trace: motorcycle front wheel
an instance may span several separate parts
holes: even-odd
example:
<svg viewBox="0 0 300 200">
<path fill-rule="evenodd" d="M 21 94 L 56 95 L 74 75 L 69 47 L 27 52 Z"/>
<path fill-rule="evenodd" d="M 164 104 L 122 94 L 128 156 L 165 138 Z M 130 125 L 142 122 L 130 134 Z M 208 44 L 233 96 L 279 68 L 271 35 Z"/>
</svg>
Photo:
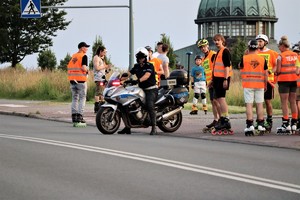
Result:
<svg viewBox="0 0 300 200">
<path fill-rule="evenodd" d="M 100 107 L 100 108 L 96 115 L 96 124 L 99 131 L 104 134 L 114 134 L 119 128 L 121 121 L 121 117 L 119 112 L 118 111 L 114 112 L 114 111 L 112 108 L 108 107 Z"/>
<path fill-rule="evenodd" d="M 166 132 L 174 132 L 178 130 L 181 125 L 182 121 L 182 113 L 180 112 L 171 117 L 171 118 L 157 122 L 157 125 L 161 131 Z M 171 110 L 168 109 L 170 108 L 166 108 L 164 111 L 164 113 L 166 113 Z"/>
</svg>

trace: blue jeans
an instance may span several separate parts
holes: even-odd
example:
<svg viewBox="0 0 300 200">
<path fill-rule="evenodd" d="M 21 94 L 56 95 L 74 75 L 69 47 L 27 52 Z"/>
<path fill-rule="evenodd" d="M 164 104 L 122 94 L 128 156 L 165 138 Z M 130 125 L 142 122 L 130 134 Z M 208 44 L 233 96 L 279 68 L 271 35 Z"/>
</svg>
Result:
<svg viewBox="0 0 300 200">
<path fill-rule="evenodd" d="M 87 89 L 87 82 L 83 83 L 79 83 L 75 84 L 75 83 L 70 85 L 71 90 L 72 94 L 72 98 L 71 113 L 74 114 L 78 114 L 76 113 L 83 115 L 85 105 L 86 101 Z"/>
</svg>

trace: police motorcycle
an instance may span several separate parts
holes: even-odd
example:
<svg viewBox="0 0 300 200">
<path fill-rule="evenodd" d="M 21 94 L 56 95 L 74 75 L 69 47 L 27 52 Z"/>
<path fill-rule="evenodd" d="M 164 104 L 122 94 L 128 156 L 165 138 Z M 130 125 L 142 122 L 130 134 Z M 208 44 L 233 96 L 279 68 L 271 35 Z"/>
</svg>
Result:
<svg viewBox="0 0 300 200">
<path fill-rule="evenodd" d="M 139 88 L 136 80 L 128 80 L 122 83 L 120 79 L 122 75 L 118 72 L 113 72 L 109 79 L 107 84 L 103 92 L 103 95 L 106 103 L 102 105 L 96 115 L 96 124 L 99 131 L 104 134 L 114 134 L 119 128 L 122 119 L 127 128 L 146 128 L 150 126 L 150 118 L 145 106 L 145 94 L 143 90 Z M 157 125 L 160 130 L 164 132 L 175 132 L 181 126 L 182 120 L 182 110 L 184 106 L 188 101 L 189 94 L 186 86 L 187 84 L 187 73 L 183 70 L 174 70 L 170 75 L 170 77 L 166 80 L 161 80 L 161 87 L 158 93 L 158 97 L 155 103 L 155 107 L 157 118 Z"/>
</svg>

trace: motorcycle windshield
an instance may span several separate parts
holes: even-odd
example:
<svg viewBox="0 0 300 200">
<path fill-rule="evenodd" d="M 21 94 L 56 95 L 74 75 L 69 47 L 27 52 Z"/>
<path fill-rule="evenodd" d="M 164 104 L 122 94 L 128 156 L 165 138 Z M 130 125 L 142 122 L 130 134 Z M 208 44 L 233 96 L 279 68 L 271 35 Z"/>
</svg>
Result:
<svg viewBox="0 0 300 200">
<path fill-rule="evenodd" d="M 113 86 L 119 86 L 120 84 L 120 73 L 118 72 L 113 72 L 113 73 L 110 77 L 108 81 L 108 83 L 106 87 L 109 88 Z"/>
</svg>

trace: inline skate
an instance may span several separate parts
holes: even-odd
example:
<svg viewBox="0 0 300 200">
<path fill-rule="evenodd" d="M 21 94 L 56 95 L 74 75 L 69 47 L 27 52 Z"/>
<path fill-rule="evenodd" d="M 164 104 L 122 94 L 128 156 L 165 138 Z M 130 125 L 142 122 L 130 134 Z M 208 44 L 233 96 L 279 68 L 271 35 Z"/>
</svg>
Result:
<svg viewBox="0 0 300 200">
<path fill-rule="evenodd" d="M 265 129 L 266 129 L 265 133 L 271 133 L 271 129 L 272 129 L 273 122 L 272 118 L 268 117 L 265 122 L 264 125 Z"/>
<path fill-rule="evenodd" d="M 205 126 L 207 127 L 203 128 L 203 131 L 202 129 L 203 133 L 210 133 L 214 127 L 216 125 L 218 121 L 216 120 L 213 121 L 213 122 Z"/>
<path fill-rule="evenodd" d="M 245 136 L 254 136 L 255 131 L 255 127 L 253 125 L 253 120 L 246 120 L 246 128 L 244 130 Z"/>
<path fill-rule="evenodd" d="M 266 132 L 266 128 L 264 126 L 264 120 L 257 120 L 257 126 L 255 128 L 255 135 L 260 136 L 265 134 Z"/>
<path fill-rule="evenodd" d="M 292 119 L 291 122 L 291 134 L 295 135 L 296 133 L 297 135 L 297 119 Z"/>
<path fill-rule="evenodd" d="M 219 121 L 212 130 L 211 134 L 214 135 L 232 135 L 234 134 L 231 128 L 231 124 L 230 123 L 229 118 L 225 117 L 221 117 L 220 119 L 220 123 Z"/>
<path fill-rule="evenodd" d="M 198 109 L 196 105 L 192 105 L 192 112 L 191 110 L 190 115 L 197 115 L 198 113 Z"/>
<path fill-rule="evenodd" d="M 277 128 L 276 136 L 277 135 L 291 135 L 292 133 L 290 123 L 289 125 L 289 120 L 287 119 L 282 118 L 282 126 Z"/>
<path fill-rule="evenodd" d="M 206 104 L 203 104 L 202 110 L 203 110 L 206 116 L 207 112 L 208 109 Z"/>
<path fill-rule="evenodd" d="M 73 127 L 86 127 L 87 125 L 85 120 L 84 120 L 82 115 L 80 114 L 72 114 L 72 117 Z"/>
</svg>

